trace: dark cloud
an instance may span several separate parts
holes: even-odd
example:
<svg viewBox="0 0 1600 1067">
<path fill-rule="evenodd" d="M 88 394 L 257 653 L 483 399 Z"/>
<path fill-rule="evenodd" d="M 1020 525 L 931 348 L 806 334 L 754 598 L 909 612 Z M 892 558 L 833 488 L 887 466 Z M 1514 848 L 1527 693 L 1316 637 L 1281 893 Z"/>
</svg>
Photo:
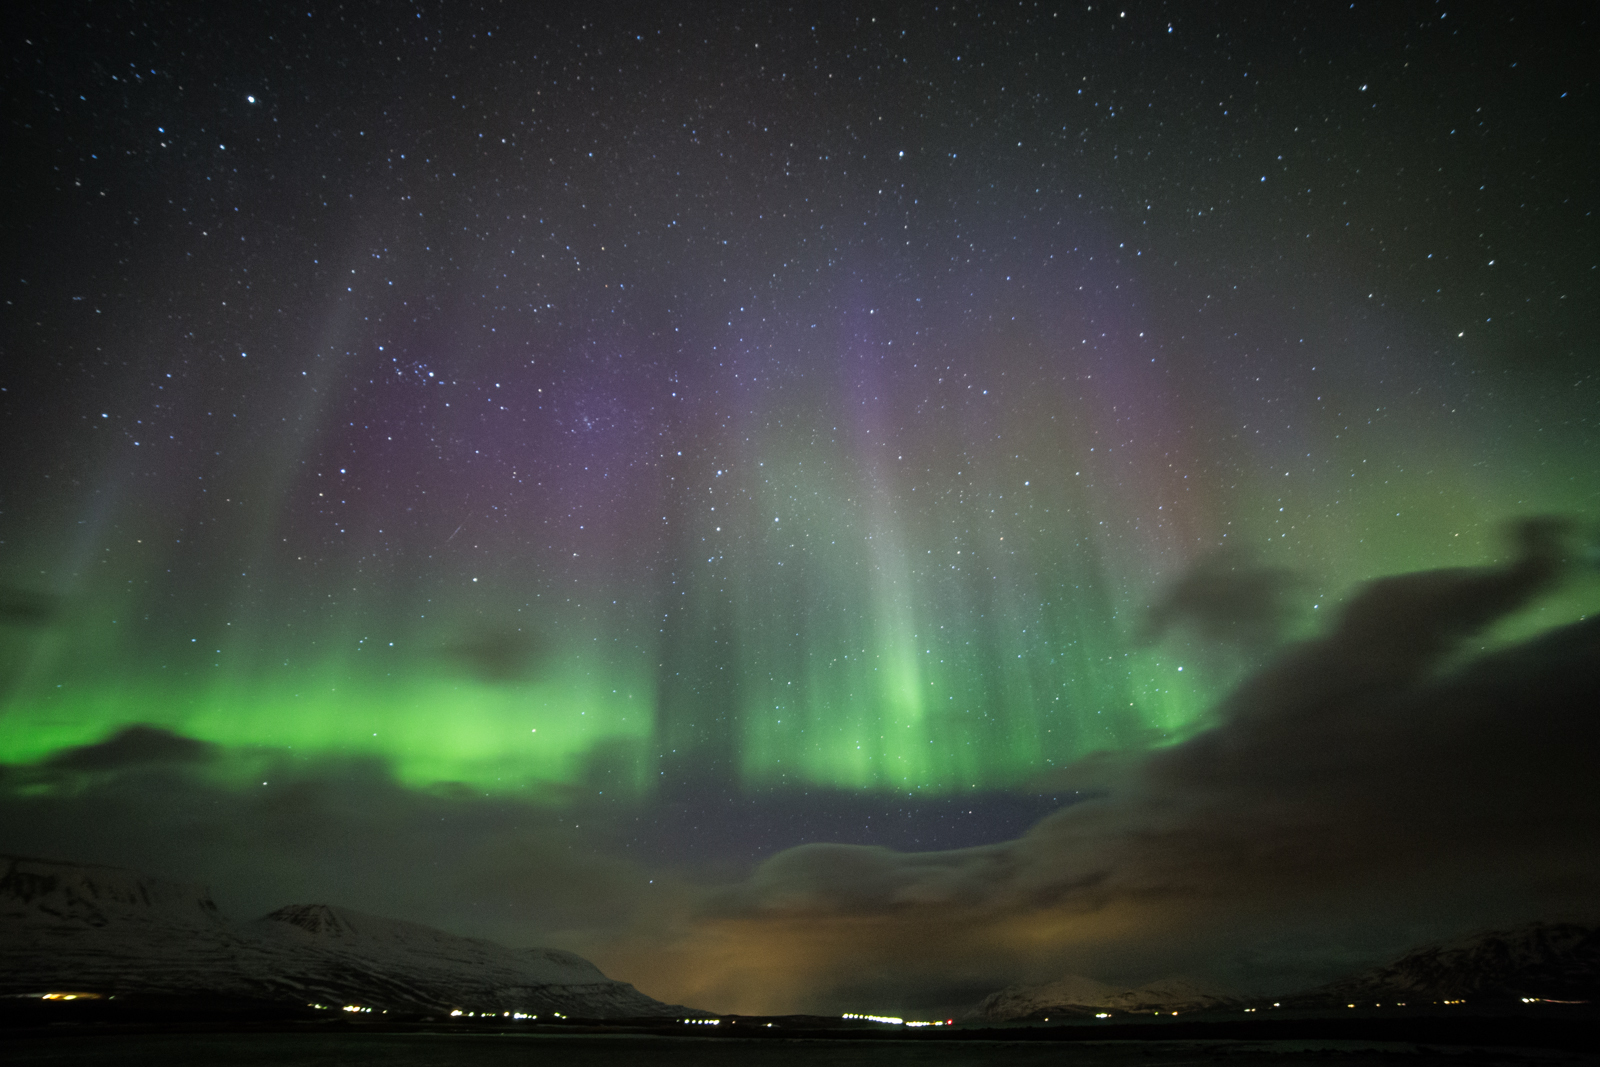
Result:
<svg viewBox="0 0 1600 1067">
<path fill-rule="evenodd" d="M 903 853 L 880 847 L 832 844 L 811 844 L 784 851 L 762 865 L 748 882 L 714 901 L 712 909 L 734 914 L 772 912 L 857 915 L 893 911 L 925 905 L 970 905 L 983 903 L 996 885 L 1016 875 L 1014 850 L 1002 845 L 943 852 Z"/>
<path fill-rule="evenodd" d="M 508 683 L 526 680 L 534 676 L 541 667 L 548 653 L 548 642 L 540 635 L 524 628 L 507 626 L 502 628 L 481 627 L 471 630 L 457 640 L 448 643 L 440 649 L 440 656 L 456 670 L 482 681 L 493 683 Z"/>
<path fill-rule="evenodd" d="M 61 610 L 61 598 L 33 590 L 7 585 L 0 585 L 0 624 L 28 627 L 39 627 L 48 625 L 57 619 Z"/>
<path fill-rule="evenodd" d="M 199 763 L 215 758 L 219 750 L 217 745 L 182 736 L 164 728 L 141 724 L 137 724 L 123 729 L 101 742 L 67 749 L 49 758 L 44 766 L 51 770 L 84 771 L 105 771 L 150 764 Z"/>
<path fill-rule="evenodd" d="M 1257 650 L 1277 644 L 1297 614 L 1288 598 L 1303 582 L 1293 569 L 1261 565 L 1240 549 L 1224 549 L 1201 558 L 1168 587 L 1150 611 L 1138 638 L 1145 645 L 1157 641 L 1174 629 L 1187 628 L 1203 640 Z"/>
</svg>

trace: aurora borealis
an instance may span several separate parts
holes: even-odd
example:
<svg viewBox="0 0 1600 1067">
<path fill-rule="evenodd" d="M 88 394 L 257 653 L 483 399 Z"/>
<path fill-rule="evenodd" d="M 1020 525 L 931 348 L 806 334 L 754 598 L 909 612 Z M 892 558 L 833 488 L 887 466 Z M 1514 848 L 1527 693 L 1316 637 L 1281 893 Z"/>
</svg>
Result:
<svg viewBox="0 0 1600 1067">
<path fill-rule="evenodd" d="M 408 5 L 203 13 L 177 5 L 83 4 L 36 12 L 8 45 L 3 495 L 0 499 L 0 763 L 7 765 L 8 847 L 189 872 L 254 905 L 260 882 L 512 939 L 542 937 L 642 969 L 666 997 L 747 996 L 759 1008 L 836 1003 L 838 983 L 740 979 L 732 942 L 799 944 L 747 915 L 799 846 L 887 845 L 911 852 L 999 844 L 1105 784 L 1106 766 L 1177 767 L 1227 723 L 1225 696 L 1381 576 L 1506 561 L 1505 524 L 1528 514 L 1567 514 L 1577 523 L 1567 581 L 1462 649 L 1467 660 L 1587 619 L 1600 584 L 1582 564 L 1600 493 L 1596 335 L 1593 24 L 1573 12 L 1459 13 L 1442 4 L 1201 10 L 1179 5 L 677 10 Z M 963 925 L 960 985 L 1002 971 L 1002 943 L 1041 968 L 1127 928 L 1182 925 L 1168 911 L 1067 936 L 1072 923 Z M 325 837 L 289 828 L 348 814 L 403 865 L 463 865 L 459 881 L 381 888 Z M 720 933 L 651 957 L 639 935 L 737 899 Z M 1205 593 L 1151 634 L 1150 613 L 1184 575 L 1213 573 L 1241 602 Z M 272 824 L 266 876 L 224 842 L 259 816 Z M 598 905 L 541 878 L 531 855 L 578 863 Z M 103 803 L 150 830 L 119 834 L 87 814 Z M 792 936 L 852 944 L 842 927 Z"/>
</svg>

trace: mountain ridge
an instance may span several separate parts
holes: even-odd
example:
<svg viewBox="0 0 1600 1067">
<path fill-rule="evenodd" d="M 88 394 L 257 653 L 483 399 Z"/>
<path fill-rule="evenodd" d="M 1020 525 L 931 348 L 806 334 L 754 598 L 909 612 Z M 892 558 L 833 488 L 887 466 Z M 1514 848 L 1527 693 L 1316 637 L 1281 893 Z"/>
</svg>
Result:
<svg viewBox="0 0 1600 1067">
<path fill-rule="evenodd" d="M 303 1003 L 357 1004 L 381 1010 L 423 1013 L 486 1011 L 602 1018 L 702 1013 L 653 1000 L 626 983 L 609 979 L 587 959 L 555 948 L 514 949 L 487 940 L 463 937 L 420 924 L 323 904 L 290 905 L 244 924 L 225 918 L 204 887 L 148 877 L 128 869 L 0 855 L 0 994 L 22 994 L 61 989 L 182 996 L 226 996 Z"/>
<path fill-rule="evenodd" d="M 1405 1000 L 1440 1002 L 1474 998 L 1572 1000 L 1593 1000 L 1600 996 L 1600 924 L 1576 922 L 1532 922 L 1513 927 L 1480 931 L 1417 946 L 1390 962 L 1281 1000 L 1290 1005 L 1341 1004 L 1370 1001 L 1395 1003 Z"/>
</svg>

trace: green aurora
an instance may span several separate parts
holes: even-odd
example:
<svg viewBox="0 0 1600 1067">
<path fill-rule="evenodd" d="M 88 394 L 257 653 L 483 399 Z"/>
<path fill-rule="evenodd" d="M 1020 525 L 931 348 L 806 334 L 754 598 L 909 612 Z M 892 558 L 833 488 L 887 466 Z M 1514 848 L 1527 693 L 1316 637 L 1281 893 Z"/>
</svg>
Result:
<svg viewBox="0 0 1600 1067">
<path fill-rule="evenodd" d="M 117 544 L 121 531 L 161 525 L 135 504 L 107 518 L 90 558 L 106 561 L 46 619 L 12 617 L 5 626 L 6 714 L 0 761 L 28 764 L 143 723 L 244 752 L 381 760 L 403 784 L 547 794 L 591 787 L 633 797 L 693 786 L 950 792 L 1026 787 L 1044 773 L 1095 752 L 1174 743 L 1205 725 L 1213 702 L 1269 649 L 1220 649 L 1181 629 L 1154 646 L 1136 640 L 1136 630 L 1165 579 L 1148 558 L 1172 538 L 1164 527 L 1139 542 L 1137 524 L 1092 522 L 1094 493 L 1108 472 L 1006 460 L 1027 476 L 980 471 L 970 492 L 937 491 L 970 475 L 911 473 L 829 443 L 731 463 L 659 468 L 657 480 L 694 486 L 668 493 L 647 554 L 637 533 L 615 544 L 588 543 L 605 557 L 586 569 L 581 550 L 527 563 L 515 524 L 480 530 L 458 556 L 414 551 L 443 573 L 428 582 L 398 582 L 408 563 L 404 544 L 306 567 L 307 548 L 289 543 L 235 580 L 210 578 L 235 551 L 240 523 L 209 540 L 160 552 Z M 1338 561 L 1360 573 L 1296 586 L 1288 637 L 1312 632 L 1343 591 L 1399 553 L 1418 565 L 1483 561 L 1498 552 L 1497 524 L 1458 513 L 1442 553 L 1433 527 L 1373 540 L 1372 552 Z M 1505 640 L 1582 616 L 1586 588 L 1573 588 L 1504 628 Z M 1397 487 L 1369 478 L 1369 512 L 1388 507 Z M 374 543 L 393 519 L 380 510 L 366 519 Z M 169 563 L 182 559 L 197 572 L 179 581 Z M 1259 524 L 1265 559 L 1274 527 Z"/>
</svg>

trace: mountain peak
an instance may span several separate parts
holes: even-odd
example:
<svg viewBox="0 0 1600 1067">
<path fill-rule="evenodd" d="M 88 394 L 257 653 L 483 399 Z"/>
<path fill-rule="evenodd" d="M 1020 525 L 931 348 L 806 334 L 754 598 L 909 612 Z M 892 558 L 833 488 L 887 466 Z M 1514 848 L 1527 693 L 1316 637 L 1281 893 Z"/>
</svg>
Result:
<svg viewBox="0 0 1600 1067">
<path fill-rule="evenodd" d="M 346 910 L 323 904 L 287 905 L 270 913 L 263 920 L 290 924 L 316 936 L 339 938 L 359 935 L 358 925 Z"/>
</svg>

